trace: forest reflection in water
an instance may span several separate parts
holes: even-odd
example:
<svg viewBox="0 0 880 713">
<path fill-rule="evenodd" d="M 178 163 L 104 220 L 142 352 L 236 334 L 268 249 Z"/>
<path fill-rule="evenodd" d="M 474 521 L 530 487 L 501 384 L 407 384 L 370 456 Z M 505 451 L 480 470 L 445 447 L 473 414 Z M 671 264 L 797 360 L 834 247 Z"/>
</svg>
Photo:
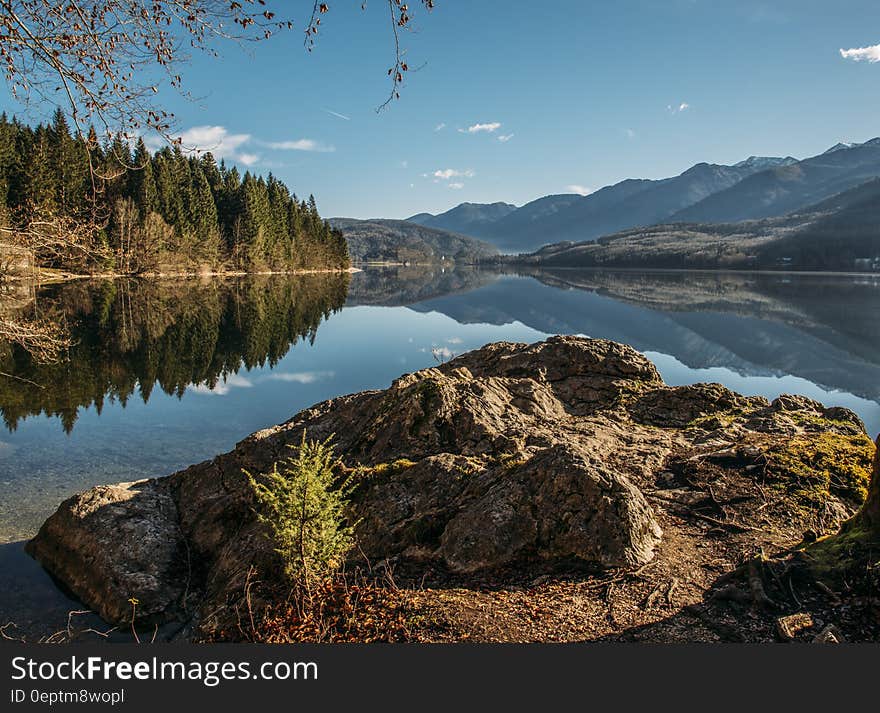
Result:
<svg viewBox="0 0 880 713">
<path fill-rule="evenodd" d="M 268 276 L 186 281 L 122 279 L 93 282 L 80 281 L 51 286 L 39 292 L 39 311 L 69 326 L 74 343 L 63 362 L 40 365 L 22 348 L 6 344 L 0 347 L 0 369 L 16 378 L 0 379 L 0 411 L 8 428 L 14 429 L 22 418 L 42 413 L 58 417 L 67 433 L 74 427 L 80 409 L 93 405 L 99 414 L 107 400 L 124 404 L 134 396 L 146 402 L 157 385 L 164 393 L 182 396 L 190 385 L 202 385 L 208 389 L 242 369 L 275 365 L 300 339 L 313 343 L 320 323 L 344 305 L 350 280 L 348 274 L 317 274 L 288 279 Z"/>
</svg>

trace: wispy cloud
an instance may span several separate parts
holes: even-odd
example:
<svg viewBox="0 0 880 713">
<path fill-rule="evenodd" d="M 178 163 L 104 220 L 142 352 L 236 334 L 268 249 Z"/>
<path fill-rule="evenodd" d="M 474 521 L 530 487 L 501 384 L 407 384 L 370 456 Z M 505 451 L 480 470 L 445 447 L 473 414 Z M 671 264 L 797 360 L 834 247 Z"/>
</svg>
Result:
<svg viewBox="0 0 880 713">
<path fill-rule="evenodd" d="M 475 177 L 475 172 L 471 169 L 462 170 L 447 168 L 448 169 L 436 170 L 433 174 L 434 178 L 441 180 L 448 180 L 457 177 Z"/>
<path fill-rule="evenodd" d="M 571 184 L 566 186 L 566 190 L 572 193 L 575 193 L 584 196 L 588 195 L 594 192 L 593 188 L 585 186 L 578 184 Z"/>
<path fill-rule="evenodd" d="M 753 23 L 764 24 L 768 23 L 777 24 L 789 23 L 789 16 L 784 12 L 778 8 L 774 7 L 769 3 L 760 3 L 756 5 L 741 7 L 738 12 L 744 13 L 747 19 Z"/>
<path fill-rule="evenodd" d="M 671 114 L 675 114 L 684 112 L 691 108 L 690 104 L 686 102 L 682 102 L 676 106 L 677 105 L 668 105 L 667 109 Z"/>
<path fill-rule="evenodd" d="M 444 129 L 447 125 L 445 122 L 440 122 L 442 123 L 437 124 L 434 129 L 435 132 L 438 132 Z"/>
<path fill-rule="evenodd" d="M 460 182 L 452 182 L 448 184 L 448 188 L 456 190 L 459 190 L 464 188 L 464 184 Z"/>
<path fill-rule="evenodd" d="M 633 139 L 636 137 L 636 133 L 633 129 L 629 128 L 628 128 L 624 130 L 624 132 L 628 139 Z"/>
<path fill-rule="evenodd" d="M 313 139 L 302 139 L 275 141 L 266 141 L 258 139 L 247 133 L 232 133 L 226 127 L 218 125 L 194 126 L 180 133 L 181 150 L 188 155 L 199 155 L 209 152 L 216 158 L 244 165 L 248 167 L 258 164 L 269 166 L 272 162 L 263 160 L 263 156 L 253 149 L 257 147 L 276 151 L 283 150 L 314 152 L 334 152 L 335 147 Z M 158 140 L 148 140 L 148 145 L 155 149 L 161 148 Z"/>
<path fill-rule="evenodd" d="M 272 142 L 258 142 L 262 145 L 275 150 L 290 150 L 312 152 L 334 152 L 336 147 L 311 139 L 307 139 L 288 140 Z"/>
<path fill-rule="evenodd" d="M 499 142 L 505 143 L 509 141 L 515 136 L 512 132 L 511 134 L 501 135 L 500 134 L 497 138 Z"/>
<path fill-rule="evenodd" d="M 267 376 L 267 380 L 279 381 L 288 383 L 311 384 L 319 381 L 331 379 L 335 377 L 335 371 L 303 371 L 299 372 L 289 372 L 273 373 Z"/>
<path fill-rule="evenodd" d="M 477 123 L 464 129 L 457 129 L 461 133 L 466 133 L 473 134 L 483 132 L 491 133 L 496 131 L 503 125 L 499 122 L 492 122 L 488 123 Z"/>
<path fill-rule="evenodd" d="M 334 116 L 338 118 L 346 121 L 350 121 L 351 119 L 350 117 L 332 110 L 324 108 L 323 111 L 328 114 Z"/>
<path fill-rule="evenodd" d="M 840 49 L 841 58 L 853 60 L 857 62 L 866 61 L 870 63 L 880 62 L 880 45 L 859 48 Z"/>
</svg>

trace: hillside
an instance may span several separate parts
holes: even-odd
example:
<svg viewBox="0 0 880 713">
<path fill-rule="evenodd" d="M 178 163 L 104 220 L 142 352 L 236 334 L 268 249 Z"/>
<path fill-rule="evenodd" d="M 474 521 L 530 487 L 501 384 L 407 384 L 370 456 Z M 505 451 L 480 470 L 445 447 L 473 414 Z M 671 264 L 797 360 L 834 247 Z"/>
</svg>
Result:
<svg viewBox="0 0 880 713">
<path fill-rule="evenodd" d="M 493 256 L 497 253 L 493 246 L 470 237 L 405 221 L 380 219 L 362 220 L 343 218 L 334 218 L 329 221 L 332 226 L 342 232 L 348 244 L 348 248 L 352 261 L 357 263 L 378 262 L 429 264 L 447 261 L 468 264 Z"/>
<path fill-rule="evenodd" d="M 850 146 L 836 146 L 822 154 L 790 165 L 780 166 L 756 173 L 734 186 L 716 193 L 673 215 L 671 220 L 675 222 L 729 222 L 778 216 L 804 209 L 880 175 L 880 138 Z"/>
<path fill-rule="evenodd" d="M 880 265 L 880 179 L 874 179 L 790 216 L 732 223 L 677 223 L 623 231 L 594 241 L 564 242 L 547 246 L 532 254 L 511 258 L 511 262 L 560 267 L 616 267 L 764 269 L 783 268 L 814 270 L 877 270 Z"/>
<path fill-rule="evenodd" d="M 516 209 L 506 204 L 492 204 L 506 207 L 493 213 L 490 206 L 463 204 L 439 216 L 419 214 L 409 220 L 423 224 L 450 229 L 488 241 L 506 253 L 532 252 L 545 245 L 568 241 L 584 242 L 620 232 L 664 224 L 724 224 L 781 217 L 789 214 L 809 212 L 813 206 L 880 176 L 880 139 L 873 139 L 861 144 L 838 144 L 820 155 L 804 159 L 752 156 L 733 165 L 699 163 L 677 176 L 658 180 L 628 179 L 605 187 L 587 196 L 568 194 L 545 196 Z"/>
<path fill-rule="evenodd" d="M 466 203 L 438 216 L 423 213 L 410 217 L 411 222 L 452 230 L 487 240 L 504 252 L 528 252 L 547 244 L 564 240 L 587 240 L 634 227 L 651 225 L 666 221 L 679 211 L 695 204 L 718 192 L 731 188 L 756 172 L 797 163 L 797 159 L 753 156 L 732 166 L 703 163 L 694 166 L 677 176 L 659 180 L 627 179 L 586 196 L 575 194 L 547 195 L 516 209 L 508 204 L 479 205 Z"/>
<path fill-rule="evenodd" d="M 492 240 L 504 250 L 534 250 L 550 241 L 569 240 L 588 240 L 632 227 L 652 225 L 664 221 L 681 209 L 691 205 L 718 191 L 731 187 L 750 175 L 763 164 L 743 162 L 735 166 L 728 166 L 702 163 L 694 166 L 676 177 L 654 181 L 644 180 L 627 180 L 573 201 L 567 206 L 538 220 L 518 220 L 518 212 L 508 216 L 504 225 L 495 225 L 490 234 Z M 775 162 L 782 162 L 786 159 L 764 159 Z"/>
</svg>

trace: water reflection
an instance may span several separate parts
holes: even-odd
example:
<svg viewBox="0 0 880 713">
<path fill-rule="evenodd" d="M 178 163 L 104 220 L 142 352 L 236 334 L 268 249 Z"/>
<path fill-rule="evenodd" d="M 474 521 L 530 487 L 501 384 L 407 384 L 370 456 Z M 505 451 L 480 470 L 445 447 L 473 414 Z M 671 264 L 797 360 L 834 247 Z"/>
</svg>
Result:
<svg viewBox="0 0 880 713">
<path fill-rule="evenodd" d="M 63 498 L 93 485 L 162 475 L 225 451 L 250 432 L 275 424 L 319 401 L 355 391 L 386 387 L 394 378 L 495 340 L 533 342 L 553 333 L 575 333 L 624 341 L 647 353 L 670 384 L 718 381 L 740 392 L 774 397 L 783 392 L 803 393 L 831 405 L 845 405 L 859 412 L 872 434 L 880 430 L 880 279 L 825 276 L 569 271 L 505 274 L 463 270 L 392 268 L 351 275 L 271 276 L 224 280 L 78 282 L 46 288 L 37 297 L 37 308 L 69 322 L 77 341 L 65 364 L 37 366 L 22 351 L 0 346 L 0 370 L 33 381 L 37 386 L 0 376 L 0 410 L 10 430 L 0 434 L 0 543 L 28 538 Z"/>
<path fill-rule="evenodd" d="M 812 275 L 799 274 L 646 272 L 561 270 L 499 276 L 493 283 L 463 295 L 437 297 L 415 305 L 413 309 L 440 311 L 458 321 L 497 324 L 521 322 L 543 333 L 575 333 L 623 341 L 642 351 L 669 355 L 693 370 L 721 367 L 741 376 L 768 377 L 796 376 L 829 391 L 844 391 L 871 401 L 880 400 L 880 276 Z M 701 380 L 695 373 L 691 381 Z"/>
<path fill-rule="evenodd" d="M 69 283 L 45 288 L 37 298 L 38 309 L 69 325 L 75 342 L 64 362 L 48 365 L 36 363 L 25 350 L 7 345 L 0 351 L 0 370 L 16 377 L 0 379 L 0 411 L 8 428 L 13 431 L 22 418 L 42 413 L 58 417 L 65 431 L 71 432 L 82 408 L 93 405 L 99 414 L 108 400 L 124 405 L 135 395 L 146 403 L 157 384 L 165 394 L 183 395 L 189 385 L 206 392 L 221 392 L 248 382 L 238 370 L 275 365 L 298 340 L 314 341 L 319 324 L 344 305 L 349 275 L 307 275 L 293 280 L 262 276 L 220 281 L 119 280 Z"/>
</svg>

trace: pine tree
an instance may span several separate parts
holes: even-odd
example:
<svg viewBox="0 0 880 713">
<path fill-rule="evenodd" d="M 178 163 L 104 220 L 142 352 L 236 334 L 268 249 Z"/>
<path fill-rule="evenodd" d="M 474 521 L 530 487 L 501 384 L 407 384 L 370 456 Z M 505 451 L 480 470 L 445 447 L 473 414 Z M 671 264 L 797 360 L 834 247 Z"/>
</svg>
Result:
<svg viewBox="0 0 880 713">
<path fill-rule="evenodd" d="M 115 269 L 136 272 L 154 269 L 163 262 L 185 267 L 207 264 L 228 264 L 240 269 L 266 268 L 279 269 L 345 267 L 349 262 L 344 238 L 320 218 L 314 196 L 302 202 L 272 173 L 265 179 L 248 172 L 242 178 L 237 169 L 215 161 L 210 152 L 200 157 L 187 156 L 178 148 L 164 148 L 152 155 L 142 138 L 132 147 L 120 136 L 110 136 L 103 147 L 93 126 L 84 142 L 72 134 L 65 115 L 59 110 L 48 125 L 28 126 L 0 114 L 0 225 L 22 226 L 35 215 L 61 219 L 90 220 L 97 229 L 95 239 L 113 253 Z M 91 267 L 62 256 L 54 259 L 54 266 L 76 269 Z M 90 268 L 103 269 L 114 266 L 101 263 Z"/>
<path fill-rule="evenodd" d="M 152 158 L 143 138 L 139 138 L 132 159 L 132 169 L 128 171 L 128 184 L 127 193 L 135 201 L 143 219 L 149 212 L 157 210 L 157 192 L 155 179 L 153 173 L 153 163 Z"/>
</svg>

